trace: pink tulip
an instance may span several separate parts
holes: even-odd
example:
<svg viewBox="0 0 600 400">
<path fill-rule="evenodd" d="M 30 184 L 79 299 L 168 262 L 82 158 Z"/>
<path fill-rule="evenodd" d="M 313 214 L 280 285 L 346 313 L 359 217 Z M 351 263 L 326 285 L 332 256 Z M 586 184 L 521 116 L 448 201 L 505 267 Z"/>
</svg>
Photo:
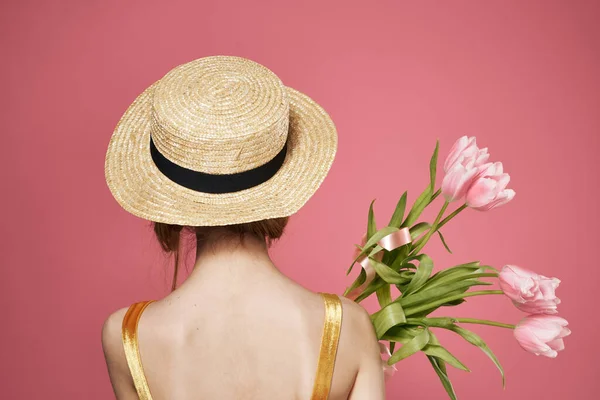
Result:
<svg viewBox="0 0 600 400">
<path fill-rule="evenodd" d="M 380 342 L 379 341 L 380 353 L 382 357 L 382 366 L 386 380 L 392 376 L 397 372 L 397 369 L 395 365 L 388 365 L 387 360 L 391 357 L 391 353 L 389 349 L 384 343 Z"/>
<path fill-rule="evenodd" d="M 501 270 L 499 277 L 499 281 L 500 287 L 507 297 L 511 299 L 517 308 L 525 312 L 533 314 L 557 314 L 557 305 L 560 304 L 560 299 L 555 296 L 555 289 L 560 285 L 560 280 L 556 278 L 550 278 L 516 266 L 510 265 L 506 265 Z"/>
<path fill-rule="evenodd" d="M 514 335 L 520 345 L 527 351 L 536 355 L 541 355 L 552 358 L 557 357 L 557 352 L 564 349 L 564 345 L 563 338 L 570 335 L 571 331 L 567 328 L 568 322 L 563 318 L 557 316 L 543 315 L 530 315 L 519 322 L 514 331 Z"/>
<path fill-rule="evenodd" d="M 513 199 L 515 195 L 514 189 L 505 189 L 510 180 L 509 174 L 503 172 L 502 163 L 498 162 L 493 164 L 486 164 L 479 166 L 478 176 L 469 188 L 466 197 L 466 202 L 469 207 L 481 211 L 487 211 L 507 203 Z"/>
<path fill-rule="evenodd" d="M 487 148 L 481 149 L 477 147 L 475 137 L 471 137 L 463 136 L 456 141 L 446 159 L 444 166 L 445 175 L 442 184 L 442 192 L 447 201 L 451 202 L 462 199 L 476 180 L 490 164 L 485 164 L 489 157 Z"/>
</svg>

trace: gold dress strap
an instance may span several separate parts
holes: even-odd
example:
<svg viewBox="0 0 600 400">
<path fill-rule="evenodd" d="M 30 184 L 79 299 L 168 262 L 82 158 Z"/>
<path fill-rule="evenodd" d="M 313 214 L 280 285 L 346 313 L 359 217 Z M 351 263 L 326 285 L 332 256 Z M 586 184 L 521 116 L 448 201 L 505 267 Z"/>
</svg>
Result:
<svg viewBox="0 0 600 400">
<path fill-rule="evenodd" d="M 122 339 L 128 366 L 132 376 L 134 384 L 140 400 L 152 400 L 148 384 L 145 377 L 141 361 L 138 344 L 137 328 L 140 317 L 145 308 L 155 300 L 149 300 L 132 304 L 129 308 L 124 317 L 122 327 Z"/>
<path fill-rule="evenodd" d="M 340 333 L 342 320 L 342 304 L 340 299 L 336 294 L 320 293 L 323 298 L 325 305 L 325 319 L 324 323 L 319 357 L 316 375 L 311 400 L 327 400 L 329 396 L 332 380 Z"/>
</svg>

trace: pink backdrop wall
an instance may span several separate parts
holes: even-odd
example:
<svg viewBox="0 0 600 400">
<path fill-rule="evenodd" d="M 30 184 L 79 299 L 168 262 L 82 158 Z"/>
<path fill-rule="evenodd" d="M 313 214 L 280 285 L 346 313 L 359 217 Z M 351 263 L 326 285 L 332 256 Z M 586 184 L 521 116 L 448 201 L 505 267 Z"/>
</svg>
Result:
<svg viewBox="0 0 600 400">
<path fill-rule="evenodd" d="M 3 1 L 0 10 L 2 151 L 1 158 L 3 222 L 0 226 L 2 249 L 0 356 L 1 399 L 108 399 L 112 394 L 100 346 L 100 326 L 110 312 L 138 300 L 163 296 L 168 286 L 167 262 L 160 254 L 147 223 L 124 212 L 110 196 L 103 173 L 105 151 L 114 126 L 135 96 L 174 66 L 206 55 L 229 54 L 251 58 L 273 69 L 285 83 L 310 95 L 330 112 L 339 130 L 339 151 L 329 177 L 311 201 L 293 218 L 286 236 L 272 251 L 282 270 L 309 288 L 340 293 L 349 282 L 344 275 L 354 244 L 362 234 L 369 202 L 376 197 L 376 213 L 384 223 L 403 189 L 414 197 L 427 181 L 427 161 L 438 137 L 443 155 L 462 134 L 476 135 L 480 144 L 489 147 L 494 159 L 503 161 L 518 195 L 511 204 L 489 213 L 466 212 L 444 232 L 455 254 L 447 255 L 436 240 L 429 249 L 438 267 L 477 259 L 498 266 L 511 262 L 562 279 L 560 313 L 569 320 L 573 333 L 566 341 L 566 349 L 554 361 L 522 352 L 508 331 L 476 326 L 506 368 L 507 386 L 503 392 L 496 369 L 480 351 L 447 334 L 441 338 L 474 372 L 450 371 L 460 399 L 592 399 L 600 387 L 597 364 L 598 224 L 598 161 L 600 118 L 600 37 L 598 1 L 373 2 L 325 1 L 61 1 Z M 419 354 L 399 364 L 400 372 L 388 386 L 389 399 L 444 399 L 445 393 L 425 358 Z M 493 298 L 462 305 L 455 314 L 516 322 L 521 315 L 505 299 Z"/>
</svg>

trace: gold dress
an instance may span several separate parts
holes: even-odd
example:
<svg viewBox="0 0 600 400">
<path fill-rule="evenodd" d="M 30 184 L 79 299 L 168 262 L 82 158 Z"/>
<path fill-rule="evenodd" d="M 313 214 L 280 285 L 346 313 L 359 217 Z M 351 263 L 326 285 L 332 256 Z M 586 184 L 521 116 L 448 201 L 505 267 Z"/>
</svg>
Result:
<svg viewBox="0 0 600 400">
<path fill-rule="evenodd" d="M 327 400 L 329 395 L 340 333 L 342 318 L 342 303 L 337 294 L 321 293 L 325 306 L 325 316 L 320 351 L 311 400 Z M 128 365 L 140 400 L 153 400 L 142 367 L 137 338 L 137 325 L 143 310 L 155 300 L 150 300 L 131 304 L 123 320 L 122 331 L 122 340 Z"/>
</svg>

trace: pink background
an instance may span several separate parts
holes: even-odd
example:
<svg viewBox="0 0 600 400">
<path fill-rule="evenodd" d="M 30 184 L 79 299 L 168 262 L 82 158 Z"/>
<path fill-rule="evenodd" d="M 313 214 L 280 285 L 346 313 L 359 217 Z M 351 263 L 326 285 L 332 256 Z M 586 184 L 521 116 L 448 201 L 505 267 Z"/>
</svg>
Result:
<svg viewBox="0 0 600 400">
<path fill-rule="evenodd" d="M 507 330 L 474 326 L 503 362 L 508 378 L 503 392 L 499 374 L 481 351 L 450 335 L 440 335 L 443 342 L 473 370 L 470 374 L 451 369 L 451 377 L 461 399 L 593 399 L 600 388 L 597 345 L 598 243 L 598 161 L 600 118 L 600 37 L 598 1 L 500 1 L 408 2 L 290 1 L 48 1 L 3 1 L 0 9 L 2 150 L 2 209 L 6 212 L 1 228 L 3 257 L 0 283 L 3 311 L 0 339 L 0 397 L 7 399 L 109 399 L 112 395 L 100 344 L 101 324 L 110 312 L 138 300 L 163 296 L 168 289 L 169 263 L 160 253 L 147 223 L 124 212 L 113 199 L 104 181 L 104 156 L 113 127 L 136 95 L 174 66 L 206 55 L 229 54 L 251 58 L 273 69 L 285 83 L 308 94 L 328 109 L 339 130 L 339 151 L 329 177 L 311 201 L 292 219 L 286 236 L 272 251 L 280 269 L 311 289 L 341 293 L 350 280 L 344 276 L 354 245 L 363 233 L 368 205 L 374 197 L 380 225 L 385 224 L 401 192 L 408 188 L 411 202 L 426 184 L 428 160 L 437 137 L 441 140 L 441 155 L 445 155 L 455 139 L 463 134 L 476 135 L 480 144 L 489 147 L 493 159 L 503 161 L 518 195 L 511 204 L 488 213 L 466 212 L 443 231 L 455 253 L 449 256 L 435 239 L 428 248 L 438 268 L 478 259 L 496 266 L 511 262 L 562 279 L 560 314 L 569 320 L 573 333 L 556 360 L 545 359 L 523 352 Z M 416 355 L 398 365 L 400 370 L 388 387 L 388 399 L 443 399 L 446 395 L 424 356 Z M 521 316 L 504 298 L 472 300 L 449 315 L 490 318 L 515 323 Z"/>
</svg>

